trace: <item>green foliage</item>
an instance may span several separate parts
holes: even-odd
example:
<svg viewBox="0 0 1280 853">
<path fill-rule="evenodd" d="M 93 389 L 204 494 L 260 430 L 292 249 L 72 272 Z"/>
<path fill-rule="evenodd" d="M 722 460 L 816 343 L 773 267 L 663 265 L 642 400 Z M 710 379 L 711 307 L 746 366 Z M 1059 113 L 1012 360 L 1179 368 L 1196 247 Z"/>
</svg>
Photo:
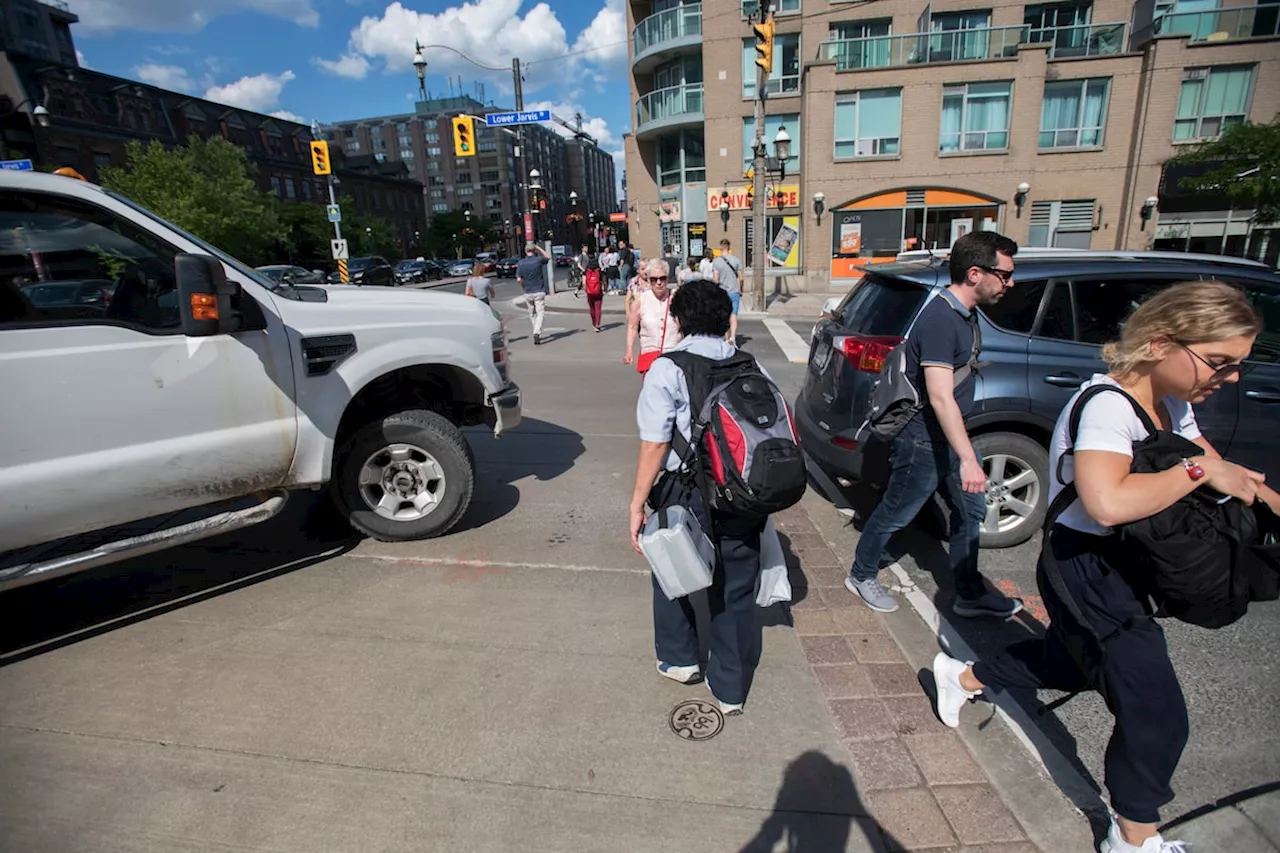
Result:
<svg viewBox="0 0 1280 853">
<path fill-rule="evenodd" d="M 501 239 L 488 218 L 474 212 L 469 220 L 463 210 L 452 210 L 433 215 L 425 241 L 430 255 L 440 257 L 472 257 L 489 246 L 498 243 Z"/>
<path fill-rule="evenodd" d="M 133 141 L 127 147 L 127 165 L 122 168 L 105 168 L 100 172 L 103 185 L 126 196 L 173 223 L 252 265 L 274 261 L 275 244 L 286 237 L 271 196 L 257 189 L 253 167 L 242 149 L 217 136 L 208 140 L 192 139 L 188 145 L 167 149 L 156 140 L 145 146 Z"/>
<path fill-rule="evenodd" d="M 1256 208 L 1256 221 L 1266 223 L 1280 221 L 1280 115 L 1267 124 L 1243 124 L 1230 127 L 1218 138 L 1197 144 L 1175 156 L 1168 163 L 1177 165 L 1210 164 L 1209 170 L 1199 177 L 1181 179 L 1180 186 L 1193 191 L 1225 195 L 1235 207 Z"/>
</svg>

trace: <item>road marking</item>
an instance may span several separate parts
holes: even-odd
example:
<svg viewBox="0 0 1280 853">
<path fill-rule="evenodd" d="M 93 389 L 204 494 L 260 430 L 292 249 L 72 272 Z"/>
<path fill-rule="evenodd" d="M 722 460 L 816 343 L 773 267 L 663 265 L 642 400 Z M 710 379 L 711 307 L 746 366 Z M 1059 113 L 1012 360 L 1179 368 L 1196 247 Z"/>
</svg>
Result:
<svg viewBox="0 0 1280 853">
<path fill-rule="evenodd" d="M 1106 807 L 1097 792 L 1092 788 L 1031 718 L 1027 711 L 1012 698 L 1007 691 L 997 693 L 993 691 L 985 696 L 1027 751 L 1044 766 L 1046 771 L 1065 796 L 1082 812 L 1095 812 Z M 928 595 L 920 589 L 901 565 L 896 562 L 887 567 L 895 576 L 902 594 L 929 628 L 936 634 L 949 655 L 964 662 L 978 659 L 972 649 L 939 612 Z"/>
<path fill-rule="evenodd" d="M 448 558 L 415 557 L 372 554 L 346 553 L 343 557 L 365 560 L 412 565 L 501 569 L 552 569 L 579 572 L 596 572 L 630 574 L 650 574 L 650 568 L 620 568 L 589 565 L 500 561 Z"/>
<path fill-rule="evenodd" d="M 764 318 L 763 323 L 785 355 L 792 363 L 801 364 L 808 364 L 809 346 L 800 335 L 793 330 L 786 322 L 778 319 Z"/>
</svg>

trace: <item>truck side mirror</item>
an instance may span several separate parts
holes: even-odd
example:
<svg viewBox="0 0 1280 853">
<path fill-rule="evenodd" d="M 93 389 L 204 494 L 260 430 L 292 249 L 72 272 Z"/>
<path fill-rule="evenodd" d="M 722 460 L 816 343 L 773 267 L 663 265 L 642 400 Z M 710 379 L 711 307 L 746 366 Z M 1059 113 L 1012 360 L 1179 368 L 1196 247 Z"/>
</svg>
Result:
<svg viewBox="0 0 1280 853">
<path fill-rule="evenodd" d="M 192 253 L 179 253 L 174 261 L 180 314 L 185 335 L 192 337 L 210 336 L 221 333 L 237 331 L 241 325 L 241 315 L 233 308 L 232 300 L 238 291 L 237 285 L 227 280 L 222 264 L 212 256 Z"/>
</svg>

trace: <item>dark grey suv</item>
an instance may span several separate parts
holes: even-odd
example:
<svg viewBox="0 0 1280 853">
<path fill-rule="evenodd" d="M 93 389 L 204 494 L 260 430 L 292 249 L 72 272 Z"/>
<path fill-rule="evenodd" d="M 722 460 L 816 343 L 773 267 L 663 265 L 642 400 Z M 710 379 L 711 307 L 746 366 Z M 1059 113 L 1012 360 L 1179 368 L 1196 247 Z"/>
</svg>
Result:
<svg viewBox="0 0 1280 853">
<path fill-rule="evenodd" d="M 998 304 L 980 307 L 984 366 L 977 380 L 975 408 L 966 422 L 975 447 L 983 457 L 991 485 L 982 537 L 983 547 L 1008 547 L 1028 540 L 1042 524 L 1048 498 L 1048 442 L 1059 412 L 1081 383 L 1104 368 L 1099 345 L 1116 337 L 1121 321 L 1151 292 L 1180 281 L 1218 279 L 1244 287 L 1260 310 L 1266 323 L 1251 356 L 1253 368 L 1238 384 L 1226 386 L 1195 409 L 1202 431 L 1225 456 L 1266 474 L 1269 482 L 1280 482 L 1280 451 L 1274 443 L 1280 424 L 1280 277 L 1263 265 L 1231 258 L 1167 253 L 1040 252 L 1017 256 L 1015 285 Z M 949 282 L 945 260 L 876 266 L 815 326 L 805 383 L 794 408 L 804 450 L 828 475 L 882 486 L 887 475 L 887 445 L 877 442 L 861 446 L 853 439 L 866 414 L 867 395 L 886 353 L 907 335 L 926 299 Z"/>
</svg>

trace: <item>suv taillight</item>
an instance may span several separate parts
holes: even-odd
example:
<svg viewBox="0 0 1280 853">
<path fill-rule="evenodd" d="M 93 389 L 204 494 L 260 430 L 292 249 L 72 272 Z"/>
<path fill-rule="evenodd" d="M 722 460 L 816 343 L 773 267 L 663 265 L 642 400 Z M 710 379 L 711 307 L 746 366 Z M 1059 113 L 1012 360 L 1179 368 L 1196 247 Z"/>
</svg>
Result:
<svg viewBox="0 0 1280 853">
<path fill-rule="evenodd" d="M 841 352 L 846 358 L 851 366 L 859 370 L 878 374 L 882 370 L 887 355 L 905 338 L 894 336 L 852 336 L 838 336 L 833 339 L 833 348 Z"/>
</svg>

